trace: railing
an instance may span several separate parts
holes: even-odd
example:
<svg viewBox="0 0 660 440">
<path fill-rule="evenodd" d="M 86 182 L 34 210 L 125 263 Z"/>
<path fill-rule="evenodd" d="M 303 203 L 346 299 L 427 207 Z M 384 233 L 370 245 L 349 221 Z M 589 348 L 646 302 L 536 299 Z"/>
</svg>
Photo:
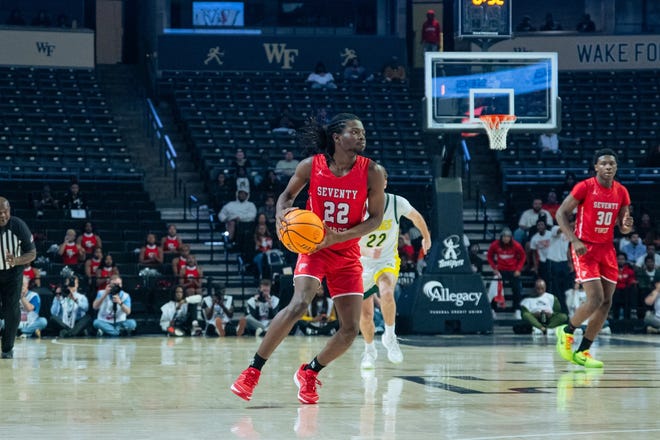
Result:
<svg viewBox="0 0 660 440">
<path fill-rule="evenodd" d="M 174 198 L 178 196 L 177 161 L 177 153 L 169 137 L 165 132 L 164 128 L 151 99 L 146 98 L 147 106 L 145 121 L 145 130 L 148 136 L 151 140 L 152 148 L 157 149 L 159 158 L 159 163 L 163 168 L 163 175 L 167 177 L 171 169 L 174 194 Z"/>
<path fill-rule="evenodd" d="M 467 185 L 467 199 L 469 200 L 471 197 L 471 170 L 470 166 L 471 162 L 471 156 L 465 139 L 461 140 L 461 145 L 463 154 L 462 157 L 463 165 L 461 171 L 461 178 L 465 180 Z"/>
</svg>

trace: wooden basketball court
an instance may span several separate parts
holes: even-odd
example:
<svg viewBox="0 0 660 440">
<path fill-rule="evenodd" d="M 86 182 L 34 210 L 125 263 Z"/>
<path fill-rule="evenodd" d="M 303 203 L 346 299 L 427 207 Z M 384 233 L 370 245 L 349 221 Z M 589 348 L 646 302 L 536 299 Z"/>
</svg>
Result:
<svg viewBox="0 0 660 440">
<path fill-rule="evenodd" d="M 302 362 L 309 361 L 325 342 L 325 337 L 288 337 L 265 366 L 261 379 L 250 403 L 232 395 L 228 388 L 252 356 L 260 340 L 254 337 L 217 339 L 157 337 L 17 340 L 14 359 L 0 361 L 0 438 L 147 439 L 281 439 L 304 438 L 335 439 L 442 439 L 575 438 L 603 439 L 638 438 L 660 438 L 660 338 L 649 335 L 601 336 L 591 352 L 606 363 L 604 371 L 587 370 L 564 362 L 555 352 L 553 338 L 497 334 L 486 336 L 405 336 L 401 338 L 406 363 L 396 366 L 387 362 L 385 350 L 379 345 L 378 368 L 371 377 L 361 377 L 359 365 L 363 344 L 360 338 L 344 356 L 321 373 L 320 405 L 299 405 L 292 376 Z"/>
</svg>

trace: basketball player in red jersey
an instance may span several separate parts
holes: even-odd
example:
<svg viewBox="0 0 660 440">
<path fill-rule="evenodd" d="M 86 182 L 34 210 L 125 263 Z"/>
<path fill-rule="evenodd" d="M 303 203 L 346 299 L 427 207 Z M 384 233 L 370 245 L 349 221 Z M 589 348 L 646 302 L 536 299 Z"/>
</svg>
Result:
<svg viewBox="0 0 660 440">
<path fill-rule="evenodd" d="M 238 378 L 230 388 L 234 393 L 245 400 L 250 400 L 259 378 L 263 365 L 305 312 L 321 286 L 321 280 L 325 278 L 341 324 L 339 331 L 331 337 L 325 347 L 310 363 L 302 365 L 294 375 L 299 401 L 305 404 L 318 403 L 317 387 L 320 383 L 317 378 L 319 371 L 346 351 L 357 336 L 363 297 L 362 270 L 358 240 L 379 226 L 383 218 L 385 181 L 383 167 L 360 155 L 366 145 L 365 131 L 362 122 L 354 114 L 342 113 L 334 117 L 327 126 L 320 127 L 312 122 L 301 131 L 301 141 L 317 147 L 321 152 L 300 162 L 284 191 L 278 199 L 276 210 L 276 222 L 282 224 L 284 215 L 291 210 L 295 199 L 305 186 L 309 185 L 307 207 L 324 221 L 326 232 L 324 240 L 311 255 L 299 255 L 294 274 L 294 294 L 290 304 L 275 316 L 250 365 Z M 366 211 L 370 215 L 364 220 Z"/>
<path fill-rule="evenodd" d="M 557 350 L 564 359 L 587 368 L 603 368 L 603 362 L 595 359 L 589 353 L 590 346 L 607 318 L 618 277 L 618 269 L 613 239 L 614 226 L 618 224 L 620 232 L 625 235 L 631 232 L 633 225 L 633 220 L 629 212 L 630 199 L 627 189 L 614 179 L 617 169 L 617 155 L 610 149 L 597 150 L 594 156 L 594 166 L 596 175 L 575 185 L 557 211 L 556 217 L 558 224 L 571 243 L 572 247 L 571 252 L 576 274 L 576 282 L 582 284 L 588 299 L 576 311 L 566 327 L 557 327 Z M 579 348 L 573 353 L 573 331 L 588 319 L 589 321 Z M 569 225 L 569 218 L 577 207 L 577 214 L 574 232 Z"/>
</svg>

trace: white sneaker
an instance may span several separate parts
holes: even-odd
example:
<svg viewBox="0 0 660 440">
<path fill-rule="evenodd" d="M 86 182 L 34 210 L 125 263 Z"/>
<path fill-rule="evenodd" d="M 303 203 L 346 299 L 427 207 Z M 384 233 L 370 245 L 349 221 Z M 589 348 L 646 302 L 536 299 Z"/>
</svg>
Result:
<svg viewBox="0 0 660 440">
<path fill-rule="evenodd" d="M 515 310 L 514 315 L 514 319 L 518 320 L 522 320 L 521 313 L 521 311 L 519 310 Z"/>
<path fill-rule="evenodd" d="M 380 341 L 387 350 L 388 358 L 390 362 L 397 364 L 403 362 L 403 355 L 400 349 L 396 335 L 391 336 L 387 336 L 383 335 Z"/>
<path fill-rule="evenodd" d="M 361 369 L 368 370 L 376 369 L 375 368 L 375 362 L 377 357 L 377 353 L 376 351 L 370 352 L 372 351 L 364 351 L 362 356 L 361 365 Z"/>
<path fill-rule="evenodd" d="M 599 334 L 604 335 L 610 335 L 612 334 L 611 329 L 609 326 L 607 327 L 602 328 Z"/>
<path fill-rule="evenodd" d="M 583 335 L 583 332 L 582 328 L 579 327 L 574 330 L 574 336 L 579 336 Z"/>
<path fill-rule="evenodd" d="M 543 333 L 541 329 L 534 327 L 532 330 L 532 336 L 541 336 Z"/>
</svg>

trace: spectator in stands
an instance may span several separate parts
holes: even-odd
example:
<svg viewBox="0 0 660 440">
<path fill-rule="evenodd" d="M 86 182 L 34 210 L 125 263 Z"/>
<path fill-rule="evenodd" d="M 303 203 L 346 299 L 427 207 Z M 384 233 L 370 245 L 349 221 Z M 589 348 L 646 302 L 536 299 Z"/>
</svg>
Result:
<svg viewBox="0 0 660 440">
<path fill-rule="evenodd" d="M 79 282 L 78 278 L 74 276 L 65 277 L 61 286 L 57 287 L 51 307 L 51 316 L 49 326 L 59 333 L 59 337 L 76 337 L 84 335 L 92 320 L 87 313 L 89 308 L 89 302 L 85 295 L 78 292 Z"/>
<path fill-rule="evenodd" d="M 336 333 L 339 327 L 339 322 L 337 318 L 332 299 L 326 295 L 322 285 L 314 299 L 309 305 L 306 312 L 298 322 L 294 328 L 295 332 L 299 329 L 304 335 L 323 335 L 330 336 Z"/>
<path fill-rule="evenodd" d="M 236 178 L 235 185 L 238 190 L 242 190 L 250 192 L 251 184 L 250 178 L 247 172 L 247 168 L 241 167 L 236 170 Z"/>
<path fill-rule="evenodd" d="M 473 243 L 469 248 L 469 256 L 471 264 L 472 270 L 475 273 L 483 274 L 483 266 L 484 262 L 481 256 L 481 252 L 480 247 L 478 243 Z"/>
<path fill-rule="evenodd" d="M 550 229 L 550 244 L 548 248 L 547 260 L 549 265 L 550 279 L 549 292 L 555 292 L 559 299 L 564 312 L 568 311 L 567 304 L 567 300 L 564 295 L 573 283 L 572 268 L 572 261 L 569 257 L 569 240 L 557 224 Z M 574 215 L 570 220 L 571 229 L 575 223 Z"/>
<path fill-rule="evenodd" d="M 160 328 L 170 336 L 182 336 L 190 333 L 192 328 L 192 322 L 195 316 L 190 313 L 189 307 L 184 294 L 184 290 L 182 286 L 175 286 L 172 292 L 171 300 L 161 306 Z"/>
<path fill-rule="evenodd" d="M 190 244 L 183 244 L 180 249 L 179 255 L 172 260 L 172 272 L 174 276 L 178 279 L 182 274 L 183 269 L 187 263 L 187 259 L 190 255 Z"/>
<path fill-rule="evenodd" d="M 271 294 L 271 280 L 267 279 L 262 279 L 259 284 L 258 292 L 251 298 L 247 300 L 247 328 L 254 331 L 256 336 L 262 336 L 267 331 L 269 326 L 279 309 L 279 298 Z"/>
<path fill-rule="evenodd" d="M 238 171 L 242 168 L 245 172 L 245 176 L 248 176 L 251 168 L 251 164 L 244 151 L 242 148 L 238 148 L 235 153 L 235 156 L 230 165 L 234 171 L 234 173 L 237 177 L 239 175 Z"/>
<path fill-rule="evenodd" d="M 282 177 L 288 180 L 294 173 L 299 161 L 295 159 L 292 151 L 286 150 L 284 154 L 284 158 L 280 160 L 276 163 L 275 169 L 275 173 L 278 177 Z"/>
<path fill-rule="evenodd" d="M 397 56 L 393 56 L 388 63 L 384 66 L 382 71 L 383 81 L 387 83 L 405 83 L 407 76 L 406 68 L 399 60 Z"/>
<path fill-rule="evenodd" d="M 540 28 L 541 31 L 553 31 L 562 30 L 562 28 L 561 24 L 555 21 L 554 20 L 552 13 L 547 13 L 546 15 L 545 22 Z"/>
<path fill-rule="evenodd" d="M 626 261 L 632 265 L 636 264 L 637 260 L 645 257 L 647 253 L 647 249 L 640 239 L 639 234 L 634 230 L 629 236 L 629 241 L 621 250 L 626 256 Z"/>
<path fill-rule="evenodd" d="M 660 282 L 656 282 L 654 288 L 646 297 L 645 300 L 645 304 L 648 306 L 653 307 L 653 312 L 647 313 L 644 319 L 644 323 L 648 326 L 646 327 L 647 333 L 657 334 L 660 333 Z"/>
<path fill-rule="evenodd" d="M 635 277 L 635 273 L 633 269 L 626 261 L 626 257 L 625 253 L 620 252 L 617 254 L 618 272 L 618 278 L 615 291 L 612 299 L 611 316 L 613 320 L 626 319 L 630 319 L 632 306 L 636 305 L 635 302 L 637 296 L 635 290 L 637 282 Z"/>
<path fill-rule="evenodd" d="M 284 186 L 281 182 L 275 170 L 269 169 L 266 174 L 265 178 L 261 182 L 258 188 L 258 193 L 265 197 L 268 194 L 280 194 L 284 188 Z"/>
<path fill-rule="evenodd" d="M 550 213 L 542 208 L 542 200 L 539 198 L 535 198 L 532 203 L 532 208 L 525 210 L 520 217 L 518 224 L 518 228 L 514 233 L 514 239 L 521 244 L 525 244 L 536 231 L 536 225 L 539 220 L 544 220 L 547 226 L 550 227 L 554 224 Z"/>
<path fill-rule="evenodd" d="M 433 51 L 440 51 L 441 28 L 439 22 L 435 17 L 435 10 L 429 9 L 426 15 L 426 21 L 422 24 L 421 33 L 421 39 L 420 43 L 422 44 L 424 52 Z"/>
<path fill-rule="evenodd" d="M 267 228 L 274 240 L 277 238 L 275 236 L 276 232 L 276 220 L 275 215 L 276 211 L 275 204 L 275 196 L 271 193 L 266 195 L 263 205 L 258 208 L 257 215 L 257 224 L 261 223 L 259 219 L 260 215 L 264 217 L 263 223 L 266 224 Z"/>
<path fill-rule="evenodd" d="M 47 319 L 39 316 L 41 301 L 39 294 L 29 289 L 29 278 L 23 276 L 23 281 L 19 304 L 21 316 L 18 328 L 18 333 L 24 338 L 34 336 L 40 339 L 42 330 L 47 326 Z"/>
<path fill-rule="evenodd" d="M 324 107 L 319 107 L 316 112 L 315 118 L 316 120 L 319 125 L 326 125 L 329 123 L 330 119 L 326 108 Z"/>
<path fill-rule="evenodd" d="M 162 248 L 157 243 L 155 234 L 149 233 L 147 235 L 145 245 L 141 247 L 139 255 L 139 265 L 142 267 L 147 267 L 157 269 L 161 268 L 163 261 L 163 255 Z"/>
<path fill-rule="evenodd" d="M 538 146 L 542 152 L 547 153 L 557 154 L 561 153 L 559 146 L 559 139 L 556 133 L 542 133 L 539 137 L 538 142 Z"/>
<path fill-rule="evenodd" d="M 560 190 L 561 194 L 561 198 L 564 199 L 571 191 L 576 182 L 576 177 L 574 173 L 570 172 L 568 173 L 567 173 L 564 181 Z"/>
<path fill-rule="evenodd" d="M 40 10 L 36 16 L 32 19 L 31 24 L 33 26 L 46 27 L 50 27 L 52 23 L 50 16 L 45 10 Z"/>
<path fill-rule="evenodd" d="M 534 32 L 538 29 L 535 28 L 531 22 L 531 17 L 527 15 L 525 15 L 520 22 L 516 25 L 516 29 L 514 29 L 518 32 Z"/>
<path fill-rule="evenodd" d="M 550 274 L 549 269 L 549 265 L 547 260 L 551 239 L 551 234 L 548 230 L 544 220 L 539 220 L 536 226 L 537 232 L 530 238 L 530 246 L 532 261 L 532 270 L 536 276 L 536 277 L 544 280 L 549 279 Z"/>
<path fill-rule="evenodd" d="M 310 73 L 306 80 L 306 82 L 310 84 L 311 88 L 316 89 L 337 89 L 332 73 L 328 72 L 323 62 L 318 62 L 314 68 L 314 72 Z"/>
<path fill-rule="evenodd" d="M 34 266 L 34 260 L 28 264 L 28 265 L 24 266 L 23 275 L 28 278 L 29 283 L 28 286 L 31 290 L 36 287 L 41 287 L 41 273 L 40 269 Z"/>
<path fill-rule="evenodd" d="M 407 272 L 414 271 L 416 266 L 416 258 L 414 246 L 412 244 L 409 233 L 403 233 L 399 234 L 398 243 L 397 247 L 400 260 L 401 268 L 401 272 Z"/>
<path fill-rule="evenodd" d="M 72 229 L 67 229 L 64 240 L 59 246 L 58 253 L 62 258 L 62 264 L 69 266 L 76 272 L 80 263 L 85 260 L 85 251 L 81 245 L 77 244 L 76 237 L 76 232 Z"/>
<path fill-rule="evenodd" d="M 215 212 L 219 212 L 222 206 L 231 200 L 236 192 L 236 188 L 232 186 L 223 171 L 219 171 L 211 188 L 212 202 L 212 206 Z"/>
<path fill-rule="evenodd" d="M 639 234 L 640 237 L 645 244 L 653 244 L 655 240 L 657 240 L 658 235 L 656 226 L 652 220 L 650 215 L 646 212 L 641 215 L 640 219 L 635 222 L 635 229 Z"/>
<path fill-rule="evenodd" d="M 568 308 L 569 319 L 573 317 L 576 309 L 581 305 L 587 301 L 587 296 L 581 284 L 575 281 L 573 288 L 566 291 L 565 295 Z M 605 320 L 599 334 L 604 335 L 611 335 L 611 330 L 609 320 Z M 586 319 L 579 328 L 576 329 L 576 332 L 585 332 L 589 319 Z"/>
<path fill-rule="evenodd" d="M 660 268 L 660 255 L 656 251 L 656 247 L 652 244 L 646 244 L 646 254 L 638 259 L 634 264 L 638 267 L 644 267 L 644 262 L 647 257 L 651 257 L 654 261 L 656 266 Z"/>
<path fill-rule="evenodd" d="M 239 223 L 249 223 L 255 221 L 257 211 L 256 206 L 252 202 L 248 200 L 249 196 L 249 191 L 239 189 L 236 194 L 236 200 L 228 203 L 223 206 L 218 216 L 219 221 L 225 223 L 226 230 L 228 234 L 229 241 L 234 242 L 236 230 Z"/>
<path fill-rule="evenodd" d="M 113 258 L 112 254 L 106 254 L 103 260 L 103 264 L 96 270 L 96 277 L 97 289 L 100 290 L 105 289 L 111 277 L 115 276 L 119 276 L 119 271 Z"/>
<path fill-rule="evenodd" d="M 85 251 L 85 258 L 87 259 L 91 258 L 96 247 L 102 248 L 102 241 L 99 235 L 94 232 L 93 226 L 91 222 L 86 222 L 83 228 L 83 232 L 77 239 L 77 244 L 81 246 Z"/>
<path fill-rule="evenodd" d="M 86 203 L 83 197 L 80 192 L 80 188 L 78 183 L 74 182 L 70 185 L 69 192 L 65 193 L 62 199 L 62 207 L 66 209 L 86 209 Z"/>
<path fill-rule="evenodd" d="M 295 118 L 287 105 L 283 105 L 278 116 L 271 122 L 271 131 L 274 133 L 278 133 L 290 135 L 294 135 L 299 124 L 299 123 Z"/>
<path fill-rule="evenodd" d="M 579 32 L 595 32 L 596 28 L 595 24 L 591 19 L 590 14 L 585 13 L 578 24 L 577 23 L 576 30 Z"/>
<path fill-rule="evenodd" d="M 229 336 L 242 336 L 247 326 L 247 318 L 243 316 L 239 318 L 233 318 L 234 312 L 232 296 L 225 295 L 225 290 L 224 286 L 215 285 L 213 289 L 213 293 L 205 298 L 201 305 L 204 312 L 204 316 L 207 322 L 206 334 L 210 336 L 216 336 L 220 337 Z"/>
<path fill-rule="evenodd" d="M 266 253 L 273 248 L 273 240 L 271 235 L 267 228 L 266 224 L 257 224 L 254 235 L 254 244 L 255 254 L 253 260 L 259 280 L 263 278 L 264 266 L 264 258 L 267 258 Z"/>
<path fill-rule="evenodd" d="M 343 78 L 346 83 L 361 83 L 366 81 L 368 77 L 366 69 L 360 64 L 358 57 L 354 57 L 349 59 L 343 73 Z"/>
<path fill-rule="evenodd" d="M 635 277 L 637 281 L 638 297 L 640 307 L 637 308 L 637 318 L 640 319 L 644 318 L 645 313 L 644 301 L 654 288 L 656 284 L 660 282 L 660 270 L 656 264 L 652 256 L 646 256 L 644 259 L 644 263 L 642 267 L 635 267 Z"/>
<path fill-rule="evenodd" d="M 13 9 L 12 9 L 6 23 L 8 25 L 18 26 L 22 26 L 26 25 L 26 21 L 23 17 L 21 10 L 17 8 Z"/>
<path fill-rule="evenodd" d="M 552 219 L 555 220 L 556 212 L 561 204 L 558 201 L 556 192 L 553 190 L 549 190 L 546 200 L 542 205 L 542 209 L 543 209 L 550 213 Z"/>
<path fill-rule="evenodd" d="M 513 307 L 516 320 L 521 318 L 521 314 L 519 307 L 521 299 L 522 285 L 520 278 L 521 272 L 525 262 L 525 252 L 522 246 L 514 240 L 510 228 L 503 228 L 499 240 L 494 240 L 489 247 L 487 257 L 489 264 L 493 270 L 494 276 L 502 279 L 504 283 L 508 283 L 511 287 L 513 295 Z"/>
<path fill-rule="evenodd" d="M 94 310 L 98 310 L 98 317 L 93 321 L 93 325 L 97 330 L 97 336 L 107 335 L 111 336 L 130 335 L 136 330 L 137 325 L 135 320 L 127 318 L 131 313 L 131 299 L 130 295 L 122 289 L 122 279 L 117 275 L 113 275 L 105 289 L 98 291 L 97 296 L 93 303 Z"/>
<path fill-rule="evenodd" d="M 169 254 L 178 253 L 182 243 L 181 239 L 177 236 L 177 228 L 173 223 L 168 226 L 168 232 L 166 236 L 162 237 L 161 242 L 161 249 L 164 254 Z"/>
<path fill-rule="evenodd" d="M 192 255 L 188 255 L 185 267 L 181 270 L 179 278 L 179 285 L 183 286 L 186 295 L 201 294 L 202 292 L 202 288 L 203 272 L 202 268 L 198 266 L 196 258 Z"/>
<path fill-rule="evenodd" d="M 53 197 L 50 186 L 46 184 L 43 187 L 41 192 L 39 196 L 33 199 L 33 206 L 36 211 L 37 218 L 43 217 L 45 209 L 46 210 L 58 209 L 59 205 L 58 201 Z"/>
<path fill-rule="evenodd" d="M 99 247 L 95 247 L 93 251 L 92 257 L 86 260 L 85 265 L 85 274 L 89 287 L 88 291 L 92 292 L 97 289 L 96 278 L 97 271 L 101 266 L 103 259 L 103 250 Z"/>
<path fill-rule="evenodd" d="M 521 310 L 522 319 L 528 329 L 531 327 L 531 331 L 533 335 L 546 335 L 548 330 L 567 323 L 569 317 L 564 313 L 562 313 L 560 303 L 557 297 L 546 291 L 546 282 L 542 279 L 537 279 L 535 284 L 534 295 L 523 299 L 520 306 Z"/>
</svg>

